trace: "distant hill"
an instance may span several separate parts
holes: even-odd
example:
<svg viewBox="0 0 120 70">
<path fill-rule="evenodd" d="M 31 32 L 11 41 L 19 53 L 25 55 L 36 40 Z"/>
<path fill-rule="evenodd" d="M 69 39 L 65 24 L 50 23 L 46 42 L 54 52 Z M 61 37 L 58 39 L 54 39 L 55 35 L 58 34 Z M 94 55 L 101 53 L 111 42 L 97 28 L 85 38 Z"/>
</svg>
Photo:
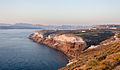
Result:
<svg viewBox="0 0 120 70">
<path fill-rule="evenodd" d="M 25 23 L 20 23 L 12 24 L 8 24 L 0 23 L 0 29 L 41 29 L 54 30 L 70 30 L 83 29 L 88 29 L 92 27 L 90 26 L 78 26 L 64 25 L 60 26 L 48 25 L 44 25 L 36 24 L 36 25 Z"/>
<path fill-rule="evenodd" d="M 40 29 L 42 28 L 38 28 L 31 24 L 23 23 L 17 23 L 13 25 L 11 24 L 2 24 L 4 23 L 0 24 L 0 29 Z"/>
<path fill-rule="evenodd" d="M 0 26 L 10 26 L 12 24 L 8 24 L 0 23 Z"/>
</svg>

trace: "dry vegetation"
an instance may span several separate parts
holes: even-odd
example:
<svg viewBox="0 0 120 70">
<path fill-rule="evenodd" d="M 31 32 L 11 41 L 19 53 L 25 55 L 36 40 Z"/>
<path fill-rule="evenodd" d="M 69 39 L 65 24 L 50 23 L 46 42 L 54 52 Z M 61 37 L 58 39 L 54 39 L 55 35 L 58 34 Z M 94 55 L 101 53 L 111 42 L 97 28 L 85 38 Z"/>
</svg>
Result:
<svg viewBox="0 0 120 70">
<path fill-rule="evenodd" d="M 120 70 L 120 40 L 117 41 L 112 43 L 111 43 L 107 45 L 101 45 L 98 47 L 93 49 L 89 49 L 81 52 L 78 56 L 70 61 L 71 62 L 73 62 L 72 64 L 68 65 L 67 66 L 60 69 L 61 70 Z M 117 35 L 119 39 L 119 36 L 120 34 Z M 74 62 L 75 60 L 77 62 Z"/>
</svg>

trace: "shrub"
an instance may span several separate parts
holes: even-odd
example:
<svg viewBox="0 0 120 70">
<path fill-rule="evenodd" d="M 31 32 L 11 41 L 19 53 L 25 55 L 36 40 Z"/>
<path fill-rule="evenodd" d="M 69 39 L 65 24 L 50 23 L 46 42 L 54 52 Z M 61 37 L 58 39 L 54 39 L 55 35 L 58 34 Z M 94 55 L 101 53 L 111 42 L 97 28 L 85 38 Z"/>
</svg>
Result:
<svg viewBox="0 0 120 70">
<path fill-rule="evenodd" d="M 86 66 L 86 67 L 90 67 L 98 65 L 98 62 L 95 60 L 89 60 Z"/>
<path fill-rule="evenodd" d="M 105 59 L 107 57 L 105 56 L 101 56 L 97 59 L 100 61 Z"/>
<path fill-rule="evenodd" d="M 120 52 L 120 50 L 116 51 L 119 52 Z"/>
</svg>

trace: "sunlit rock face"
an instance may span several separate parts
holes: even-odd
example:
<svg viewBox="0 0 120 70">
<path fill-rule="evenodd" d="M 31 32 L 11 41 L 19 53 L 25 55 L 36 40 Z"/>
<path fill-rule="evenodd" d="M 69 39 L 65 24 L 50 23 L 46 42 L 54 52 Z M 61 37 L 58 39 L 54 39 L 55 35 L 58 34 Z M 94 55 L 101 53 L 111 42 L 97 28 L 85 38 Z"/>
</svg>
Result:
<svg viewBox="0 0 120 70">
<path fill-rule="evenodd" d="M 29 38 L 34 40 L 36 42 L 44 44 L 56 49 L 61 51 L 65 53 L 66 55 L 74 57 L 78 55 L 76 54 L 79 53 L 81 51 L 86 49 L 87 47 L 85 41 L 82 41 L 84 40 L 80 37 L 75 36 L 72 34 L 61 34 L 54 32 L 56 31 L 50 30 L 52 31 L 48 30 L 49 31 L 45 30 L 40 30 L 42 31 L 37 31 L 29 36 Z"/>
<path fill-rule="evenodd" d="M 73 43 L 78 42 L 84 42 L 82 38 L 81 37 L 77 37 L 73 35 L 69 34 L 65 34 L 57 36 L 56 37 L 55 35 L 54 40 L 59 41 L 69 42 Z"/>
</svg>

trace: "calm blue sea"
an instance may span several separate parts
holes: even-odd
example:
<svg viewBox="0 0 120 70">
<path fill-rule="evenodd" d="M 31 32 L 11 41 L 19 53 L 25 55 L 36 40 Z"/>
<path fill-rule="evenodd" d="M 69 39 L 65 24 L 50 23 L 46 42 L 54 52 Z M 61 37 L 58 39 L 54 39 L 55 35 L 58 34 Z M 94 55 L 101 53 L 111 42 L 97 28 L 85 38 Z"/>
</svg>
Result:
<svg viewBox="0 0 120 70">
<path fill-rule="evenodd" d="M 50 48 L 47 46 L 33 42 L 32 40 L 28 39 L 28 36 L 36 30 L 30 29 L 7 29 L 9 30 L 5 29 L 7 30 L 0 30 L 0 70 L 56 70 L 60 68 L 65 66 L 66 65 L 68 61 L 66 56 L 62 53 L 51 48 Z"/>
</svg>

